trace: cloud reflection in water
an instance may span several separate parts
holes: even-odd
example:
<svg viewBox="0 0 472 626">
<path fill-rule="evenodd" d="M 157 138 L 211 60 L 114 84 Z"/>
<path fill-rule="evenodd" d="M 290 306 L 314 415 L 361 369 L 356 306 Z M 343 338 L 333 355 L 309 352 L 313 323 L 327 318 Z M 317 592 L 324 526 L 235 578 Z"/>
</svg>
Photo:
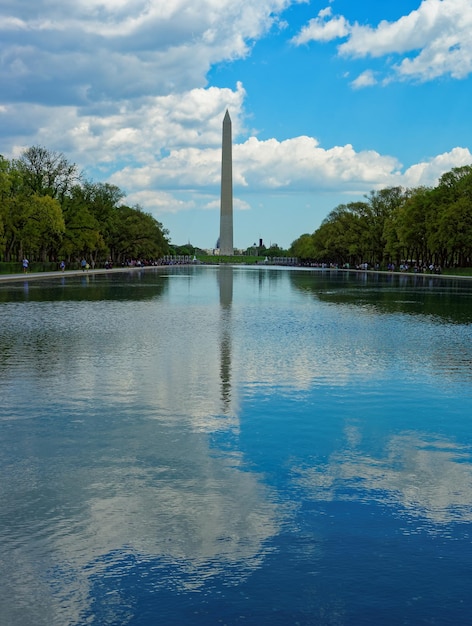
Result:
<svg viewBox="0 0 472 626">
<path fill-rule="evenodd" d="M 472 466 L 469 449 L 447 440 L 428 437 L 415 432 L 406 432 L 390 437 L 384 456 L 376 457 L 364 453 L 356 446 L 331 454 L 328 464 L 294 469 L 296 483 L 304 489 L 308 497 L 318 500 L 346 500 L 373 501 L 397 508 L 400 514 L 419 520 L 424 519 L 439 526 L 455 522 L 472 522 Z M 358 444 L 360 437 L 351 427 L 347 433 L 351 443 Z"/>
</svg>

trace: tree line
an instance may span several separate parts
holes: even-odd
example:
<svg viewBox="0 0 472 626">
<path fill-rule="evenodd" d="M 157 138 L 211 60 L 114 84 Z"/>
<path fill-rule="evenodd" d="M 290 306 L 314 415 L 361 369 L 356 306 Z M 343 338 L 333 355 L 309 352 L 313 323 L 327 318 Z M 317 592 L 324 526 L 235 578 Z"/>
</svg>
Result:
<svg viewBox="0 0 472 626">
<path fill-rule="evenodd" d="M 393 187 L 371 192 L 361 201 L 339 205 L 329 213 L 318 229 L 311 234 L 304 234 L 292 243 L 291 253 L 301 259 L 352 266 L 368 263 L 372 266 L 384 267 L 391 263 L 399 265 L 403 262 L 444 267 L 468 267 L 472 265 L 472 166 L 454 168 L 440 177 L 437 186 L 408 189 Z"/>
<path fill-rule="evenodd" d="M 109 260 L 120 265 L 127 259 L 158 259 L 169 252 L 168 232 L 159 221 L 136 205 L 131 207 L 122 202 L 125 195 L 117 186 L 106 183 L 96 183 L 85 180 L 75 164 L 69 162 L 63 154 L 38 146 L 33 146 L 25 150 L 18 159 L 9 160 L 0 155 L 0 259 L 6 262 L 19 261 L 26 256 L 31 261 L 54 262 L 61 260 L 71 263 L 84 258 L 96 264 Z"/>
</svg>

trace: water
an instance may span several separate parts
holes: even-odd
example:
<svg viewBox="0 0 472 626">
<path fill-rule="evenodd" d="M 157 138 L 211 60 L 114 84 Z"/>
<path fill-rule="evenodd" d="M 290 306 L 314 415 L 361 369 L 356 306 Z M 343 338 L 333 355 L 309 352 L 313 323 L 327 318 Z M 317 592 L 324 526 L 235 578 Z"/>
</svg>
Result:
<svg viewBox="0 0 472 626">
<path fill-rule="evenodd" d="M 472 458 L 472 282 L 431 278 L 262 268 L 185 267 L 1 285 L 0 294 L 0 623 L 5 626 L 124 625 L 249 625 L 470 624 L 472 613 Z"/>
</svg>

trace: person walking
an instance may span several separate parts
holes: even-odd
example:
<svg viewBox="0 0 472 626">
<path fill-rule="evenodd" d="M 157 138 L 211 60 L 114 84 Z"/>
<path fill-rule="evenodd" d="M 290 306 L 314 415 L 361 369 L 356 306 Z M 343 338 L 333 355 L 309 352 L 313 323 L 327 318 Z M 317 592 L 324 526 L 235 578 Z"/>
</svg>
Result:
<svg viewBox="0 0 472 626">
<path fill-rule="evenodd" d="M 29 261 L 26 257 L 24 258 L 23 259 L 22 264 L 23 268 L 23 272 L 26 273 L 28 272 L 29 265 Z"/>
</svg>

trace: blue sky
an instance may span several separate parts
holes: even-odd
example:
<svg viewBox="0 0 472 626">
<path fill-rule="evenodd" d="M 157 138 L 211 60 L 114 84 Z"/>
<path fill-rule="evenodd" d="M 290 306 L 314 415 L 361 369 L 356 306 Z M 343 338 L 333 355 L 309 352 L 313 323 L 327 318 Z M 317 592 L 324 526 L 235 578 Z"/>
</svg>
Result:
<svg viewBox="0 0 472 626">
<path fill-rule="evenodd" d="M 472 123 L 470 113 L 472 97 L 472 3 L 468 0 L 257 0 L 0 0 L 0 153 L 11 159 L 28 147 L 37 144 L 62 153 L 81 168 L 87 180 L 117 184 L 127 195 L 126 204 L 139 205 L 164 223 L 174 244 L 190 243 L 212 249 L 219 234 L 219 197 L 222 119 L 227 108 L 233 121 L 234 246 L 245 249 L 259 239 L 286 247 L 301 234 L 314 231 L 336 205 L 361 199 L 372 190 L 395 185 L 406 187 L 435 184 L 441 174 L 455 167 L 472 164 Z"/>
</svg>

